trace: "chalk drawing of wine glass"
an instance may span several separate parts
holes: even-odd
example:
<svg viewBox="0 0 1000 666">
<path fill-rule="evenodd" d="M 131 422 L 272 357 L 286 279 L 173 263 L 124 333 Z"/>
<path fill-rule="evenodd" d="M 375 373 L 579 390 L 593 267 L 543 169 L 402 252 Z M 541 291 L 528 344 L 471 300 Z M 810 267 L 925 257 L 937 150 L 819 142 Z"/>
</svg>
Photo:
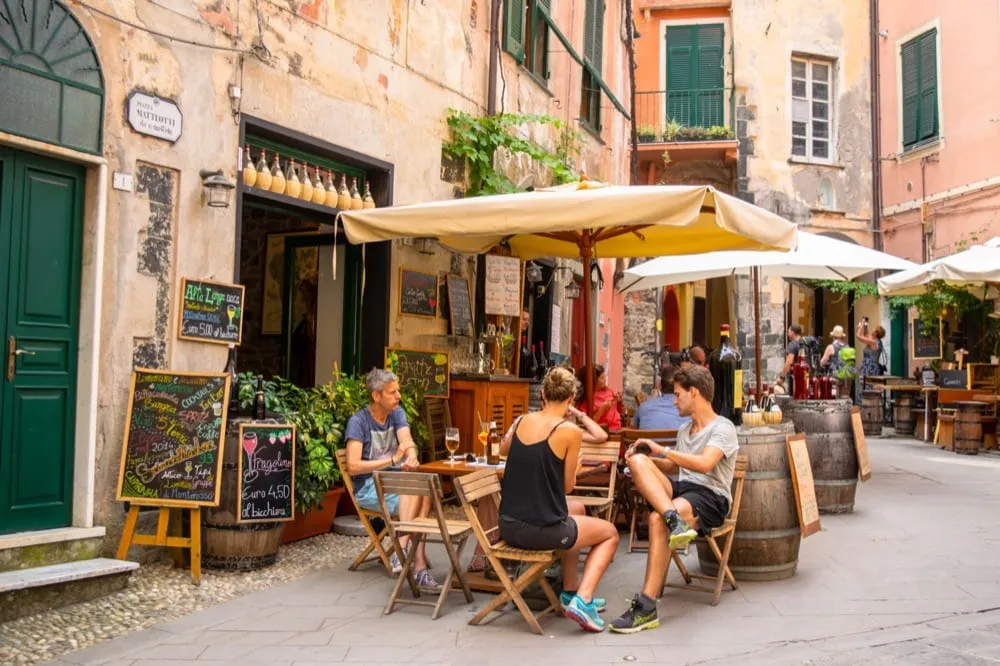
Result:
<svg viewBox="0 0 1000 666">
<path fill-rule="evenodd" d="M 253 469 L 253 456 L 256 450 L 258 441 L 256 432 L 244 432 L 242 445 L 244 450 L 247 454 L 251 469 Z"/>
<path fill-rule="evenodd" d="M 188 460 L 185 464 L 184 468 L 186 473 L 190 474 L 191 473 L 193 469 L 193 465 L 192 461 Z"/>
<path fill-rule="evenodd" d="M 226 310 L 229 321 L 229 328 L 231 329 L 235 328 L 233 321 L 238 311 L 237 307 L 233 304 L 228 305 Z"/>
</svg>

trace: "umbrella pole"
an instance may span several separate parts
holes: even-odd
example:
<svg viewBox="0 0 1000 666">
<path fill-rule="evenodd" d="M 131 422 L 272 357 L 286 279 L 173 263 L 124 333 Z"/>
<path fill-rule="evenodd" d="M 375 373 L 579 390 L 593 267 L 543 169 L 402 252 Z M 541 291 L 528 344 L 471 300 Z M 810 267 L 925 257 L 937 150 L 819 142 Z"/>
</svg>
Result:
<svg viewBox="0 0 1000 666">
<path fill-rule="evenodd" d="M 761 369 L 761 355 L 760 292 L 759 267 L 752 267 L 753 290 L 755 341 L 755 364 L 756 386 L 756 394 L 760 400 L 762 384 Z"/>
<path fill-rule="evenodd" d="M 582 296 L 583 300 L 584 338 L 584 359 L 585 375 L 584 386 L 585 390 L 586 412 L 589 416 L 593 411 L 594 375 L 593 368 L 593 318 L 591 297 L 592 289 L 590 274 L 593 249 L 589 230 L 585 230 L 580 244 L 581 256 L 583 263 L 583 281 Z"/>
</svg>

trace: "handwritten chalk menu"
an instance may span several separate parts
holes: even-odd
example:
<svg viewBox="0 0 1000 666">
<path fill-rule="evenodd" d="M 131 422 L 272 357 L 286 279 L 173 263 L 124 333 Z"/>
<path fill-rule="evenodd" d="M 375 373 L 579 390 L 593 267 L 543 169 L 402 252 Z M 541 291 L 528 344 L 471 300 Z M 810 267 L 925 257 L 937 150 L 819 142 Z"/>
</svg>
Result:
<svg viewBox="0 0 1000 666">
<path fill-rule="evenodd" d="M 244 287 L 240 285 L 221 283 L 183 278 L 181 282 L 180 293 L 180 306 L 178 334 L 180 339 L 226 344 L 232 343 L 241 344 L 242 338 Z"/>
<path fill-rule="evenodd" d="M 295 427 L 291 425 L 251 424 L 240 424 L 239 435 L 240 451 L 238 467 L 238 522 L 265 522 L 294 520 Z"/>
<path fill-rule="evenodd" d="M 473 336 L 474 332 L 471 300 L 468 280 L 460 276 L 448 275 L 446 279 L 447 286 L 451 328 L 453 335 Z"/>
<path fill-rule="evenodd" d="M 853 407 L 851 417 L 855 448 L 858 461 L 860 479 L 863 483 L 871 478 L 871 468 L 864 431 L 862 418 L 859 407 Z"/>
<path fill-rule="evenodd" d="M 438 280 L 437 275 L 418 272 L 400 268 L 400 295 L 399 314 L 433 318 L 437 316 Z"/>
<path fill-rule="evenodd" d="M 912 322 L 911 337 L 911 347 L 914 359 L 936 359 L 941 358 L 942 354 L 941 329 L 940 325 L 928 329 L 923 326 L 920 319 L 914 319 Z"/>
<path fill-rule="evenodd" d="M 385 347 L 385 367 L 398 376 L 401 388 L 416 388 L 427 398 L 449 398 L 450 392 L 449 354 L 445 352 L 413 350 Z"/>
<path fill-rule="evenodd" d="M 517 317 L 521 315 L 521 264 L 520 259 L 513 257 L 506 257 L 495 255 L 486 255 L 485 260 L 485 314 Z"/>
<path fill-rule="evenodd" d="M 804 434 L 786 435 L 786 444 L 790 470 L 796 499 L 796 505 L 802 538 L 807 537 L 820 530 L 820 519 L 814 484 L 813 476 Z"/>
<path fill-rule="evenodd" d="M 117 494 L 117 500 L 150 505 L 187 507 L 219 505 L 222 450 L 230 388 L 228 374 L 194 373 L 165 370 L 136 369 L 132 374 Z"/>
</svg>

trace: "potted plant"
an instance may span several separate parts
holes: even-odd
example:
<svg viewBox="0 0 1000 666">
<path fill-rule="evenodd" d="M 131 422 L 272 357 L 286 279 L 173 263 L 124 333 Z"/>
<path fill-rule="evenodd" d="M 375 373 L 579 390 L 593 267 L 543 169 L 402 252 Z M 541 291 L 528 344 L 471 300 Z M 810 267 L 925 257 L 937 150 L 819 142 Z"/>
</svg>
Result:
<svg viewBox="0 0 1000 666">
<path fill-rule="evenodd" d="M 656 127 L 652 125 L 640 124 L 637 128 L 637 137 L 639 143 L 650 143 L 655 141 L 656 137 Z"/>
<path fill-rule="evenodd" d="M 734 138 L 733 131 L 728 127 L 716 125 L 708 128 L 706 133 L 708 138 L 712 140 L 725 140 Z"/>
<path fill-rule="evenodd" d="M 668 120 L 663 129 L 664 142 L 677 142 L 677 134 L 679 130 L 683 128 L 683 124 L 676 120 Z"/>
<path fill-rule="evenodd" d="M 703 141 L 708 137 L 706 128 L 700 127 L 680 127 L 676 133 L 676 141 L 680 142 L 685 141 Z"/>
</svg>

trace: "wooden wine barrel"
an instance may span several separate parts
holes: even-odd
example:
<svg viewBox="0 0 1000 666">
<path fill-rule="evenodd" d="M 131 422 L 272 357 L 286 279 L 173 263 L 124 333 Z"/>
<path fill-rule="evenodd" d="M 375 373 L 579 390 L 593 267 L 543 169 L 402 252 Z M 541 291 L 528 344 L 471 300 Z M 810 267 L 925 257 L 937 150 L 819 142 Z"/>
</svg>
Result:
<svg viewBox="0 0 1000 666">
<path fill-rule="evenodd" d="M 954 452 L 969 455 L 977 455 L 983 442 L 982 409 L 986 407 L 984 403 L 971 401 L 956 402 L 957 408 L 954 427 Z"/>
<path fill-rule="evenodd" d="M 796 432 L 806 433 L 835 432 L 851 432 L 851 419 L 853 403 L 849 398 L 833 400 L 789 400 L 780 404 L 785 418 L 794 424 Z"/>
<path fill-rule="evenodd" d="M 863 427 L 863 431 L 866 436 L 881 436 L 884 420 L 883 395 L 881 391 L 875 390 L 865 390 L 862 394 L 861 412 Z"/>
<path fill-rule="evenodd" d="M 220 506 L 202 509 L 202 566 L 212 569 L 241 570 L 253 570 L 271 565 L 276 561 L 285 522 L 237 523 L 237 466 L 240 449 L 239 434 L 239 422 L 248 422 L 248 419 L 231 419 L 228 424 L 224 448 L 223 470 L 221 480 Z"/>
<path fill-rule="evenodd" d="M 905 391 L 896 391 L 894 412 L 895 430 L 896 435 L 909 437 L 913 436 L 915 428 L 914 407 L 915 398 L 911 392 Z"/>
<path fill-rule="evenodd" d="M 810 459 L 817 502 L 820 513 L 827 514 L 853 513 L 858 479 L 858 461 L 852 431 L 837 433 L 806 433 L 806 444 Z"/>
<path fill-rule="evenodd" d="M 786 436 L 794 432 L 791 422 L 777 425 L 738 429 L 740 453 L 748 456 L 747 470 L 729 565 L 737 581 L 763 581 L 784 579 L 794 575 L 797 567 L 801 536 L 786 449 Z M 702 573 L 713 576 L 718 572 L 718 563 L 707 544 L 699 541 L 697 549 Z"/>
</svg>

